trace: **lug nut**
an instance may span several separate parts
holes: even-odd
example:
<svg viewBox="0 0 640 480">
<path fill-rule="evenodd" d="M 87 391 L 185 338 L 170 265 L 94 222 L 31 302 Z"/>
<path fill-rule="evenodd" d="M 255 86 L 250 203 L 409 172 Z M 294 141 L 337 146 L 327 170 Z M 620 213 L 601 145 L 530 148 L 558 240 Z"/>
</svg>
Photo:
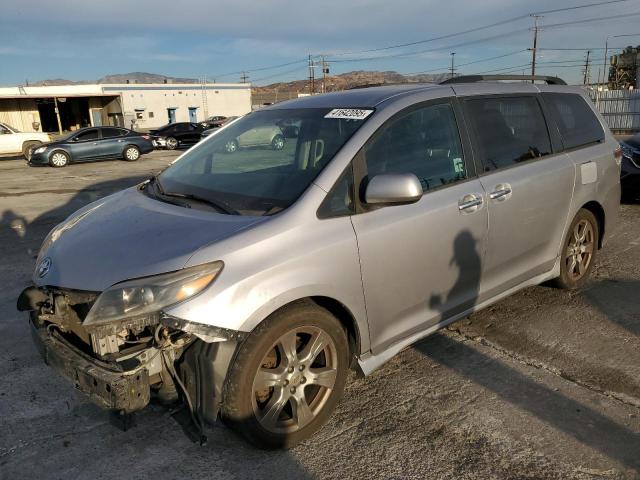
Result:
<svg viewBox="0 0 640 480">
<path fill-rule="evenodd" d="M 289 373 L 293 373 L 294 371 L 294 367 L 289 367 L 288 370 Z"/>
<path fill-rule="evenodd" d="M 289 381 L 285 379 L 284 381 L 284 385 L 287 386 L 289 383 Z"/>
<path fill-rule="evenodd" d="M 296 392 L 296 388 L 295 387 L 291 387 L 290 391 L 292 394 Z"/>
<path fill-rule="evenodd" d="M 303 371 L 305 367 L 304 365 L 300 365 L 299 368 L 300 371 Z"/>
<path fill-rule="evenodd" d="M 304 377 L 302 377 L 300 381 L 301 385 L 302 384 L 306 383 L 306 378 Z"/>
</svg>

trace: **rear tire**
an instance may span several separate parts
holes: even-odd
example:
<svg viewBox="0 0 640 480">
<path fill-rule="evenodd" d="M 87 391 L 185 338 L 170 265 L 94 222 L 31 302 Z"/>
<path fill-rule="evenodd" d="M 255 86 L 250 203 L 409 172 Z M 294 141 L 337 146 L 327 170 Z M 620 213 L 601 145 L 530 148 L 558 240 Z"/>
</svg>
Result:
<svg viewBox="0 0 640 480">
<path fill-rule="evenodd" d="M 140 151 L 138 147 L 134 145 L 130 145 L 125 148 L 123 155 L 124 160 L 132 162 L 138 160 L 140 156 Z"/>
<path fill-rule="evenodd" d="M 277 136 L 276 134 L 272 140 L 271 145 L 274 150 L 282 150 L 284 147 L 285 143 L 285 139 L 283 135 L 278 134 Z"/>
<path fill-rule="evenodd" d="M 271 449 L 292 447 L 310 436 L 327 422 L 342 395 L 349 365 L 349 350 L 346 332 L 338 320 L 326 310 L 310 302 L 298 302 L 274 314 L 257 327 L 239 348 L 237 355 L 229 370 L 223 393 L 221 416 L 224 422 L 240 433 L 249 441 L 260 448 Z"/>
<path fill-rule="evenodd" d="M 167 138 L 166 139 L 166 148 L 169 150 L 175 150 L 179 145 L 179 143 L 177 139 L 173 137 L 169 137 Z"/>
<path fill-rule="evenodd" d="M 30 160 L 32 150 L 33 150 L 39 146 L 44 142 L 38 141 L 28 141 L 23 143 L 22 149 L 22 153 L 26 160 Z"/>
<path fill-rule="evenodd" d="M 594 265 L 599 243 L 599 224 L 593 213 L 585 209 L 581 209 L 575 216 L 565 237 L 560 254 L 561 258 L 560 276 L 552 281 L 553 286 L 569 290 L 573 290 L 583 287 L 588 280 Z"/>
<path fill-rule="evenodd" d="M 58 168 L 66 166 L 69 162 L 70 158 L 68 154 L 63 151 L 57 150 L 52 153 L 49 158 L 49 164 L 53 167 Z"/>
</svg>

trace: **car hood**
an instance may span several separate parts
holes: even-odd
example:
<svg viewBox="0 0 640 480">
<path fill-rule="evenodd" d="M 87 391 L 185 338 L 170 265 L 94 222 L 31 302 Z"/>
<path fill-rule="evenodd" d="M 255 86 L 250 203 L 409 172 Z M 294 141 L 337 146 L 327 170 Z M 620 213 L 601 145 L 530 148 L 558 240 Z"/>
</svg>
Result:
<svg viewBox="0 0 640 480">
<path fill-rule="evenodd" d="M 634 136 L 623 141 L 620 143 L 626 144 L 635 149 L 640 149 L 640 137 L 638 137 Z"/>
<path fill-rule="evenodd" d="M 100 200 L 81 209 L 55 228 L 49 235 L 43 244 L 33 276 L 34 283 L 39 286 L 45 285 L 89 291 L 102 291 L 114 284 L 128 279 L 164 273 L 181 269 L 196 250 L 206 245 L 230 236 L 268 218 L 218 214 L 209 210 L 191 209 L 163 202 L 149 197 L 136 186 Z M 43 270 L 48 270 L 43 276 Z"/>
</svg>

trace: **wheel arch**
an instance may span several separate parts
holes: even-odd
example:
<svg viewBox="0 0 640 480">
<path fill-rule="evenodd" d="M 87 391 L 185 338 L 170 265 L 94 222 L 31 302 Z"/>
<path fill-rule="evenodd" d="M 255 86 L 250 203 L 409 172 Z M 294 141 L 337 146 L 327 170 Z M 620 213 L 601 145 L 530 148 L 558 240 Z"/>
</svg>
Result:
<svg viewBox="0 0 640 480">
<path fill-rule="evenodd" d="M 320 307 L 330 312 L 343 326 L 346 330 L 349 344 L 350 356 L 353 360 L 361 354 L 362 343 L 361 332 L 358 322 L 355 316 L 348 307 L 338 300 L 332 297 L 321 295 L 298 298 L 294 300 L 289 301 L 270 312 L 264 319 L 253 327 L 252 331 L 256 329 L 264 320 L 269 317 L 285 310 L 297 304 L 306 303 Z"/>
<path fill-rule="evenodd" d="M 602 248 L 606 222 L 605 213 L 604 209 L 600 203 L 596 201 L 590 201 L 586 203 L 580 208 L 590 211 L 594 215 L 597 221 L 598 225 L 598 249 Z"/>
</svg>

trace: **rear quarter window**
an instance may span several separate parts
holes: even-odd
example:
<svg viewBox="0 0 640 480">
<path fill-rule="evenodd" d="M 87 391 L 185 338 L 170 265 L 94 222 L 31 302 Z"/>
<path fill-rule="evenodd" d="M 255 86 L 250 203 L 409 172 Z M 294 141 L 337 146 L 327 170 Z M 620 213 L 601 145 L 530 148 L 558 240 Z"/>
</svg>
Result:
<svg viewBox="0 0 640 480">
<path fill-rule="evenodd" d="M 577 94 L 549 93 L 543 93 L 542 97 L 559 129 L 563 142 L 565 148 L 570 149 L 603 141 L 605 137 L 604 131 L 598 119 L 584 98 Z"/>
</svg>

